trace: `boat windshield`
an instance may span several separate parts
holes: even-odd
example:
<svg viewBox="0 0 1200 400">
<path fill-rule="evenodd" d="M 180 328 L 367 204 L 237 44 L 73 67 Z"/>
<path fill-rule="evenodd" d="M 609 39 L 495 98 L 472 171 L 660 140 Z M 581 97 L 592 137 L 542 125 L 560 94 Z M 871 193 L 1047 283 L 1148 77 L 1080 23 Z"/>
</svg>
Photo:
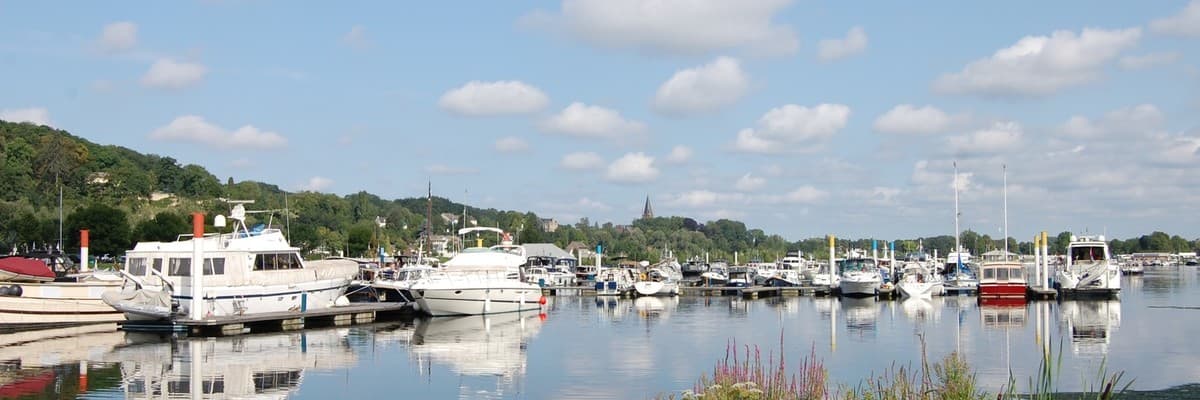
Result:
<svg viewBox="0 0 1200 400">
<path fill-rule="evenodd" d="M 842 271 L 862 271 L 873 272 L 877 270 L 877 267 L 875 261 L 870 259 L 851 259 L 843 261 L 842 265 Z"/>
<path fill-rule="evenodd" d="M 1105 252 L 1103 246 L 1076 246 L 1071 248 L 1071 253 L 1072 261 L 1101 261 L 1105 260 Z"/>
</svg>

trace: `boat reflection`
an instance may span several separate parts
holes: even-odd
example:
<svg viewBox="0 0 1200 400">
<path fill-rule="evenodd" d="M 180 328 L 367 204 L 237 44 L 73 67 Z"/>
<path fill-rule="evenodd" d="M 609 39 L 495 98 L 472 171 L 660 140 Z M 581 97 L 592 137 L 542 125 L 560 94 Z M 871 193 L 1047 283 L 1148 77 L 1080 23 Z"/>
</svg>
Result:
<svg viewBox="0 0 1200 400">
<path fill-rule="evenodd" d="M 985 303 L 980 305 L 980 314 L 984 329 L 1001 330 L 1024 327 L 1027 320 L 1027 310 L 1024 301 L 1018 303 L 1000 304 L 991 304 Z"/>
<path fill-rule="evenodd" d="M 125 333 L 116 330 L 116 324 L 110 323 L 71 327 L 19 332 L 0 335 L 0 399 L 17 398 L 73 398 L 90 390 L 103 389 L 112 385 L 93 382 L 89 385 L 88 371 L 102 375 L 113 373 L 114 365 L 90 364 L 89 359 L 105 353 L 125 342 Z"/>
<path fill-rule="evenodd" d="M 901 301 L 900 307 L 905 315 L 911 320 L 921 322 L 932 321 L 936 321 L 940 319 L 940 315 L 935 304 L 937 300 L 940 307 L 940 299 L 920 298 L 910 297 Z"/>
<path fill-rule="evenodd" d="M 873 337 L 876 331 L 876 324 L 879 312 L 879 305 L 874 298 L 862 298 L 844 297 L 840 300 L 848 333 L 854 333 L 861 337 L 869 334 Z"/>
<path fill-rule="evenodd" d="M 641 317 L 645 319 L 664 319 L 674 312 L 678 305 L 679 301 L 679 297 L 653 297 L 648 296 L 644 297 L 640 297 L 634 300 L 634 308 Z"/>
<path fill-rule="evenodd" d="M 526 374 L 526 344 L 536 335 L 541 325 L 541 319 L 537 314 L 523 313 L 506 313 L 501 314 L 417 320 L 411 343 L 410 350 L 419 362 L 430 362 L 446 366 L 457 374 L 473 376 L 500 376 L 513 379 Z"/>
<path fill-rule="evenodd" d="M 1121 305 L 1119 300 L 1093 300 L 1091 301 L 1064 301 L 1061 306 L 1061 314 L 1066 322 L 1067 329 L 1071 336 L 1072 351 L 1077 354 L 1107 355 L 1112 333 L 1120 326 L 1121 312 Z"/>
<path fill-rule="evenodd" d="M 119 363 L 121 367 L 122 387 L 125 397 L 131 399 L 218 398 L 287 398 L 298 389 L 306 371 L 344 369 L 357 364 L 357 358 L 346 341 L 347 329 L 326 329 L 220 338 L 161 338 L 157 336 L 128 334 L 131 344 L 120 347 L 101 357 L 103 361 Z"/>
</svg>

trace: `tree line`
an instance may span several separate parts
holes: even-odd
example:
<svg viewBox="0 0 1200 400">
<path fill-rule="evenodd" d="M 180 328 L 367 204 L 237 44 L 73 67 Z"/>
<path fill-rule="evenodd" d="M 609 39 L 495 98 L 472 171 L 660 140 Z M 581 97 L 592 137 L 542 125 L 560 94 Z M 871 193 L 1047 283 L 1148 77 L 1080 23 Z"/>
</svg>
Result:
<svg viewBox="0 0 1200 400">
<path fill-rule="evenodd" d="M 189 212 L 204 212 L 210 225 L 214 215 L 228 213 L 231 206 L 220 199 L 255 200 L 252 209 L 277 212 L 252 215 L 249 224 L 266 223 L 286 230 L 292 244 L 311 256 L 339 252 L 349 256 L 373 256 L 379 246 L 390 254 L 417 249 L 426 234 L 448 235 L 465 226 L 491 226 L 514 232 L 521 243 L 550 242 L 564 248 L 575 241 L 590 249 L 602 243 L 605 253 L 656 262 L 668 251 L 680 258 L 705 256 L 732 261 L 735 253 L 740 261 L 772 261 L 794 250 L 818 258 L 828 257 L 827 238 L 817 237 L 792 241 L 733 220 L 700 221 L 678 216 L 637 219 L 628 224 L 596 223 L 584 218 L 574 223 L 564 223 L 552 232 L 545 232 L 536 213 L 471 207 L 440 196 L 386 200 L 364 191 L 343 196 L 312 192 L 288 192 L 272 184 L 228 178 L 223 183 L 200 165 L 181 165 L 170 157 L 142 154 L 124 147 L 96 144 L 51 127 L 0 121 L 0 247 L 7 248 L 55 245 L 59 232 L 58 195 L 62 188 L 64 249 L 78 249 L 78 229 L 91 230 L 91 254 L 121 254 L 139 241 L 174 240 L 179 234 L 191 232 Z M 1155 231 L 1137 238 L 1109 241 L 1114 253 L 1196 251 L 1200 242 Z M 898 254 L 920 249 L 944 255 L 954 247 L 953 235 L 895 240 Z M 960 235 L 963 246 L 976 254 L 1004 246 L 1001 240 L 967 230 Z M 839 251 L 850 248 L 871 249 L 871 239 L 838 239 Z M 1063 253 L 1071 233 L 1063 231 L 1051 240 L 1051 252 Z M 1031 254 L 1032 243 L 1008 238 L 1010 250 Z"/>
</svg>

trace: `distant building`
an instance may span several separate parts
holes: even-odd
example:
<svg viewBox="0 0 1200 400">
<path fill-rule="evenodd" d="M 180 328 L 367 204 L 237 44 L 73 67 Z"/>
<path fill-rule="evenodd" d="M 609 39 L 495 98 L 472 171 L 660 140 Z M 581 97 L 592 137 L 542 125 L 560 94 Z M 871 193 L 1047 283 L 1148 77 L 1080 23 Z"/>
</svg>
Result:
<svg viewBox="0 0 1200 400">
<path fill-rule="evenodd" d="M 644 209 L 643 210 L 642 219 L 649 219 L 654 218 L 654 216 L 650 201 L 649 195 L 648 194 L 645 201 Z"/>
<path fill-rule="evenodd" d="M 110 174 L 106 172 L 95 172 L 88 175 L 88 183 L 95 185 L 101 185 L 106 184 L 110 182 Z"/>
<path fill-rule="evenodd" d="M 547 218 L 543 219 L 539 219 L 540 229 L 545 232 L 552 233 L 556 232 L 556 231 L 559 226 L 558 222 L 552 218 Z"/>
</svg>

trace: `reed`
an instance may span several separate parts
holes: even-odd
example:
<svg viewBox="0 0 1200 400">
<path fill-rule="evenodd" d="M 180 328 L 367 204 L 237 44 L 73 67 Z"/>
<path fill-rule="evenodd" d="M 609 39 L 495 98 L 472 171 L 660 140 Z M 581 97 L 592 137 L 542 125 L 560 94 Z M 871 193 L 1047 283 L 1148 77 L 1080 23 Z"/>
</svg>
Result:
<svg viewBox="0 0 1200 400">
<path fill-rule="evenodd" d="M 686 400 L 732 400 L 737 399 L 794 400 L 834 399 L 851 400 L 942 400 L 1023 399 L 1042 400 L 1065 397 L 1058 390 L 1057 382 L 1061 375 L 1062 355 L 1061 346 L 1043 353 L 1036 376 L 1029 378 L 1027 393 L 1016 393 L 1016 379 L 1010 374 L 1009 381 L 998 394 L 991 394 L 979 388 L 975 373 L 966 359 L 955 351 L 932 363 L 927 358 L 924 337 L 921 338 L 921 358 L 919 366 L 893 364 L 881 373 L 873 374 L 854 387 L 843 385 L 831 391 L 827 370 L 815 354 L 815 347 L 801 362 L 797 370 L 790 372 L 783 354 L 783 337 L 781 333 L 778 361 L 773 350 L 768 352 L 765 361 L 759 346 L 739 345 L 734 341 L 727 342 L 725 357 L 716 364 L 711 374 L 704 374 L 692 389 L 678 393 L 659 395 L 657 399 Z M 1109 400 L 1118 398 L 1132 386 L 1134 380 L 1126 380 L 1124 372 L 1109 373 L 1106 362 L 1101 363 L 1092 379 L 1083 376 L 1085 392 L 1069 397 L 1081 399 Z"/>
</svg>

